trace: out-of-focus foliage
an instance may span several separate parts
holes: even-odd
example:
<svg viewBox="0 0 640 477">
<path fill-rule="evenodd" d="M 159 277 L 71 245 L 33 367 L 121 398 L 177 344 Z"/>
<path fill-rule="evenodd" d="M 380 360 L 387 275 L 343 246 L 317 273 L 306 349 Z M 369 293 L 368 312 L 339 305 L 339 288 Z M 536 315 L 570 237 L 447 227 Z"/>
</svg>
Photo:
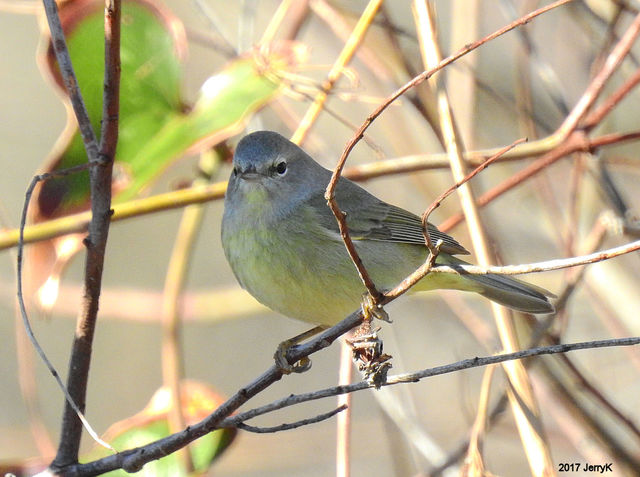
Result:
<svg viewBox="0 0 640 477">
<path fill-rule="evenodd" d="M 161 388 L 154 394 L 149 403 L 140 413 L 116 423 L 107 431 L 103 439 L 119 451 L 135 448 L 170 435 L 168 415 L 172 406 L 171 391 L 167 388 Z M 204 384 L 193 381 L 185 381 L 181 387 L 182 412 L 186 426 L 202 420 L 223 403 L 224 399 Z M 189 448 L 195 473 L 204 473 L 218 456 L 232 443 L 236 433 L 236 429 L 224 429 L 212 432 L 194 442 Z M 133 475 L 175 476 L 184 475 L 184 466 L 178 453 L 175 453 L 146 465 L 144 469 Z M 90 461 L 109 455 L 108 451 L 100 447 L 84 457 L 83 461 Z M 132 475 L 123 471 L 114 471 L 104 475 L 117 476 Z"/>
<path fill-rule="evenodd" d="M 120 96 L 119 133 L 113 183 L 114 201 L 123 201 L 135 197 L 173 163 L 188 153 L 196 153 L 220 142 L 238 132 L 248 117 L 276 96 L 283 85 L 282 79 L 301 59 L 298 48 L 292 44 L 270 49 L 254 50 L 232 61 L 205 81 L 194 104 L 189 107 L 182 98 L 183 63 L 187 48 L 183 24 L 173 13 L 152 0 L 127 0 L 123 3 L 121 45 L 122 66 Z M 102 114 L 102 96 L 104 63 L 103 2 L 95 0 L 78 0 L 62 4 L 60 13 L 76 75 L 94 130 L 99 133 Z M 38 289 L 39 304 L 48 310 L 57 298 L 60 275 L 67 262 L 81 246 L 82 236 L 56 238 L 36 244 L 31 251 L 34 259 L 29 261 L 29 289 Z M 37 190 L 30 216 L 32 224 L 89 208 L 89 184 L 87 171 L 47 180 Z M 42 60 L 43 70 L 59 87 L 67 106 L 67 126 L 44 168 L 47 173 L 86 163 L 86 154 L 73 111 L 69 104 L 49 37 L 45 35 Z"/>
</svg>

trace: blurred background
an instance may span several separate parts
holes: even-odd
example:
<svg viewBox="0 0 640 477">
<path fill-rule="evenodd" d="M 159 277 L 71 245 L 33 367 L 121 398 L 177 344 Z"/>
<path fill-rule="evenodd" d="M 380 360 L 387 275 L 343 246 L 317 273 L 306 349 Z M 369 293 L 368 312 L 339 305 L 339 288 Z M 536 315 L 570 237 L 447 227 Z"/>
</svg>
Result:
<svg viewBox="0 0 640 477">
<path fill-rule="evenodd" d="M 472 180 L 478 196 L 495 187 L 551 148 L 542 140 L 556 130 L 583 93 L 640 8 L 638 1 L 572 1 L 493 41 L 445 69 L 445 82 L 459 131 L 468 152 L 503 146 L 525 136 L 534 144 L 532 156 L 494 165 Z M 504 264 L 527 263 L 582 254 L 637 240 L 634 214 L 639 195 L 638 144 L 631 141 L 565 157 L 480 209 L 490 244 Z M 183 210 L 176 209 L 116 222 L 110 228 L 100 309 L 87 400 L 87 418 L 99 432 L 139 412 L 163 383 L 162 358 L 163 289 Z M 260 306 L 236 284 L 220 246 L 221 199 L 206 203 L 202 224 L 195 238 L 180 304 L 184 377 L 207 384 L 221 396 L 229 396 L 269 367 L 276 344 L 305 330 L 307 325 L 278 315 Z M 638 348 L 611 348 L 576 352 L 564 357 L 544 357 L 527 363 L 554 464 L 573 462 L 614 465 L 614 475 L 637 475 L 640 460 Z M 475 369 L 377 391 L 359 392 L 352 397 L 351 475 L 429 475 L 450 458 L 449 475 L 458 475 L 465 446 L 477 412 L 484 369 Z M 0 161 L 0 214 L 3 229 L 17 228 L 26 189 L 33 175 L 43 168 L 66 124 L 66 110 L 56 89 L 38 66 L 41 13 L 35 1 L 0 1 L 2 73 L 0 77 Z M 303 147 L 326 167 L 333 167 L 354 131 L 383 99 L 423 69 L 412 1 L 384 2 L 356 53 L 303 142 Z M 0 332 L 5 346 L 0 347 L 0 460 L 18 462 L 56 450 L 63 398 L 51 376 L 26 344 L 15 306 L 15 247 L 0 253 Z M 367 1 L 292 1 L 268 44 L 292 40 L 302 52 L 277 93 L 242 117 L 242 126 L 227 129 L 221 137 L 231 148 L 247 130 L 270 129 L 292 136 L 368 3 Z M 452 291 L 402 297 L 387 308 L 394 324 L 381 324 L 385 350 L 394 357 L 392 373 L 411 372 L 501 350 L 488 301 Z M 581 277 L 569 270 L 529 275 L 525 279 L 566 298 L 547 330 L 552 340 L 570 342 L 640 335 L 639 256 L 635 253 L 589 267 Z M 180 92 L 185 109 L 200 100 L 203 83 L 262 40 L 282 2 L 271 0 L 246 0 L 237 2 L 165 0 L 159 7 L 185 30 L 187 52 L 181 61 Z M 222 476 L 331 475 L 335 472 L 335 419 L 271 435 L 239 432 L 232 444 L 213 464 L 209 473 Z M 433 89 L 425 85 L 398 99 L 373 125 L 349 158 L 348 167 L 442 153 Z M 440 48 L 444 57 L 546 3 L 531 1 L 431 1 Z M 78 254 L 63 272 L 57 301 L 49 311 L 30 299 L 29 310 L 36 336 L 62 376 L 66 376 L 68 356 L 82 294 L 83 256 Z M 494 475 L 527 475 L 530 469 L 509 407 L 497 408 L 507 382 L 498 368 L 490 389 L 489 410 L 496 410 L 484 437 L 484 464 Z M 391 174 L 366 181 L 363 186 L 381 198 L 419 214 L 454 181 L 445 162 L 428 170 Z M 288 376 L 243 407 L 243 411 L 288 395 L 335 386 L 338 378 L 339 344 L 313 356 L 313 368 L 305 374 Z M 176 189 L 195 180 L 204 147 L 190 147 L 137 195 L 147 196 Z M 638 91 L 632 89 L 593 130 L 592 135 L 635 132 L 640 119 Z M 270 426 L 301 419 L 334 409 L 335 398 L 292 407 L 251 421 L 251 425 Z M 604 89 L 603 100 L 637 72 L 640 48 L 635 46 Z M 462 209 L 455 193 L 430 218 L 439 225 Z M 523 347 L 529 343 L 536 320 L 515 314 Z M 463 221 L 447 232 L 470 250 L 473 242 Z M 225 181 L 231 169 L 227 161 L 213 163 L 211 182 Z M 38 384 L 28 392 L 38 411 L 36 417 L 29 413 L 20 380 Z M 93 445 L 85 436 L 84 451 Z"/>
</svg>

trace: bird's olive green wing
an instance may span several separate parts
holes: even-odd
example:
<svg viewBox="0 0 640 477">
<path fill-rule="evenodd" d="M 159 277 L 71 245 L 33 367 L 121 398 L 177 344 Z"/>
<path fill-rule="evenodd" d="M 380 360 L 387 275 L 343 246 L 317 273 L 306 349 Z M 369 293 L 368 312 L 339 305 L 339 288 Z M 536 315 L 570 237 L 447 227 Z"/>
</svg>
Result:
<svg viewBox="0 0 640 477">
<path fill-rule="evenodd" d="M 425 241 L 422 229 L 422 222 L 420 217 L 403 209 L 380 201 L 368 208 L 361 210 L 356 214 L 352 213 L 353 220 L 349 221 L 349 213 L 347 209 L 347 223 L 354 239 L 363 239 L 407 243 L 424 245 Z M 469 252 L 452 237 L 438 230 L 433 224 L 428 223 L 428 231 L 433 245 L 442 239 L 441 251 L 450 254 L 469 254 Z"/>
<path fill-rule="evenodd" d="M 345 179 L 340 181 L 335 194 L 340 207 L 346 214 L 346 220 L 352 240 L 373 240 L 421 245 L 425 244 L 420 217 L 399 207 L 391 205 L 380 200 L 357 185 Z M 453 238 L 437 229 L 434 225 L 428 223 L 428 230 L 433 244 L 442 239 L 441 251 L 452 255 L 457 254 L 469 254 L 469 252 Z M 334 232 L 339 232 L 336 220 L 327 205 L 323 196 L 319 195 L 309 199 L 313 202 L 314 210 L 323 210 L 319 218 L 323 226 Z"/>
</svg>

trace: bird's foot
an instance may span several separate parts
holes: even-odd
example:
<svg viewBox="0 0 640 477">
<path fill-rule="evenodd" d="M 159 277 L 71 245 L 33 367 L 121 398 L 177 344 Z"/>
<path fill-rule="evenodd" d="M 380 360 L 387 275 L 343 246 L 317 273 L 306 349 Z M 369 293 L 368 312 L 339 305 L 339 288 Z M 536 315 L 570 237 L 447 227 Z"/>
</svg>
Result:
<svg viewBox="0 0 640 477">
<path fill-rule="evenodd" d="M 289 340 L 285 340 L 279 344 L 275 353 L 274 354 L 274 358 L 276 366 L 283 374 L 302 373 L 310 369 L 312 364 L 310 359 L 306 357 L 293 364 L 289 364 L 287 357 L 287 353 L 291 348 L 297 345 Z"/>
<path fill-rule="evenodd" d="M 370 321 L 374 318 L 390 323 L 392 322 L 388 314 L 384 309 L 382 305 L 375 302 L 374 298 L 368 293 L 364 293 L 362 298 L 361 307 L 365 321 Z"/>
<path fill-rule="evenodd" d="M 274 358 L 276 366 L 283 374 L 300 373 L 306 372 L 311 368 L 312 364 L 311 360 L 307 357 L 304 357 L 298 361 L 292 364 L 290 364 L 287 358 L 287 354 L 289 350 L 306 339 L 311 337 L 323 330 L 323 327 L 314 327 L 314 328 L 284 341 L 279 344 L 275 353 Z"/>
</svg>

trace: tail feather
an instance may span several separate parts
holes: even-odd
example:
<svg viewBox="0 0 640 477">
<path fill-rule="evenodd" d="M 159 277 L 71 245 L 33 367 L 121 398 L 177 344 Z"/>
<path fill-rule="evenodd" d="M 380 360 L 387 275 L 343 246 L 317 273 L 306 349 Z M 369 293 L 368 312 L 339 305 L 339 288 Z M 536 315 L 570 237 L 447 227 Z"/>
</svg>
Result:
<svg viewBox="0 0 640 477">
<path fill-rule="evenodd" d="M 465 277 L 479 283 L 483 289 L 480 294 L 491 300 L 513 309 L 529 313 L 540 314 L 551 313 L 555 311 L 554 305 L 550 303 L 548 297 L 555 296 L 546 290 L 513 278 L 501 275 L 488 274 L 486 275 L 468 275 Z"/>
<path fill-rule="evenodd" d="M 542 288 L 505 275 L 490 274 L 482 275 L 463 274 L 464 278 L 471 281 L 480 288 L 479 294 L 491 300 L 513 309 L 529 313 L 538 314 L 552 313 L 556 310 L 548 298 L 555 298 L 554 294 Z M 456 264 L 465 264 L 467 263 L 454 257 L 450 257 L 449 262 L 454 268 Z"/>
</svg>

